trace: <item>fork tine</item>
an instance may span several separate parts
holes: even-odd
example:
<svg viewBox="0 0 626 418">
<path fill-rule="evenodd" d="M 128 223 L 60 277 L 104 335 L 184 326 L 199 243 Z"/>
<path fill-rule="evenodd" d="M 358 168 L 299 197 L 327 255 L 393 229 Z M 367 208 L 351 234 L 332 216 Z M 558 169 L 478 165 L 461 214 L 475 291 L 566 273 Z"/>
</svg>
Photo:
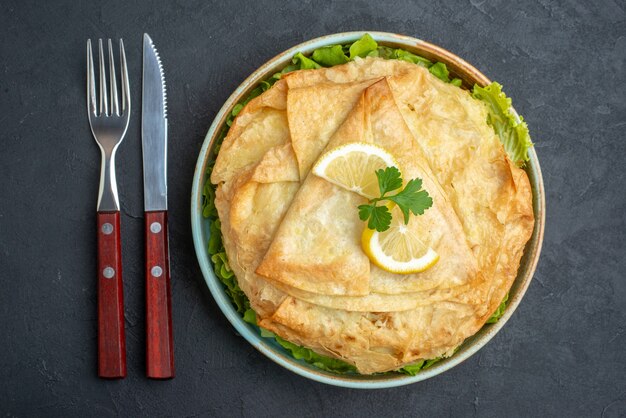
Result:
<svg viewBox="0 0 626 418">
<path fill-rule="evenodd" d="M 121 73 L 120 71 L 121 79 L 122 109 L 122 113 L 125 114 L 130 108 L 130 101 L 129 84 L 127 64 L 124 47 L 123 41 L 120 37 L 120 59 Z"/>
<path fill-rule="evenodd" d="M 117 89 L 116 74 L 112 44 L 111 39 L 108 39 L 109 65 L 109 69 L 110 79 L 109 78 L 110 86 L 110 95 L 111 111 L 111 115 L 120 115 L 119 110 Z"/>
<path fill-rule="evenodd" d="M 100 105 L 100 115 L 104 116 L 108 116 L 107 90 L 106 78 L 104 58 L 102 39 L 99 39 L 99 83 Z"/>
<path fill-rule="evenodd" d="M 97 110 L 96 107 L 95 79 L 93 63 L 93 57 L 92 50 L 91 41 L 92 40 L 88 39 L 87 44 L 87 98 L 88 112 L 95 114 Z"/>
</svg>

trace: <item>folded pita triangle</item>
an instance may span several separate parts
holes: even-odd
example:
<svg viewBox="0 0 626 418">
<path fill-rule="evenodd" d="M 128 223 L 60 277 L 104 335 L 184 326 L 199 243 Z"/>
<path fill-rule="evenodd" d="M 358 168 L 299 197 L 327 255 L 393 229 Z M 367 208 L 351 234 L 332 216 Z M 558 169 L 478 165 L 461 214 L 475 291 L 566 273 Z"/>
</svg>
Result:
<svg viewBox="0 0 626 418">
<path fill-rule="evenodd" d="M 361 235 L 365 226 L 358 216 L 357 206 L 366 202 L 365 198 L 330 183 L 312 174 L 307 176 L 281 223 L 265 257 L 257 269 L 257 273 L 276 283 L 289 293 L 290 288 L 297 289 L 292 292 L 304 300 L 330 307 L 354 310 L 397 310 L 400 304 L 405 309 L 412 309 L 418 304 L 397 303 L 393 297 L 361 297 L 371 294 L 371 279 L 387 294 L 403 293 L 407 281 L 414 281 L 416 285 L 408 286 L 411 292 L 462 285 L 469 282 L 476 275 L 476 264 L 459 221 L 451 207 L 447 197 L 435 178 L 421 149 L 402 118 L 386 79 L 382 78 L 366 89 L 327 145 L 326 150 L 351 142 L 370 142 L 383 147 L 396 157 L 405 180 L 418 177 L 423 180 L 424 188 L 433 196 L 434 204 L 419 221 L 428 224 L 432 237 L 431 244 L 445 261 L 427 272 L 411 275 L 390 274 L 372 267 L 369 260 L 361 248 Z M 306 130 L 307 121 L 316 120 L 311 114 L 316 110 L 303 108 L 301 113 L 290 115 L 290 129 L 294 119 L 299 129 Z M 417 228 L 417 222 L 409 222 L 408 228 Z M 326 296 L 343 296 L 335 302 Z M 352 300 L 344 296 L 358 296 Z M 399 290 L 394 289 L 394 281 Z"/>
</svg>

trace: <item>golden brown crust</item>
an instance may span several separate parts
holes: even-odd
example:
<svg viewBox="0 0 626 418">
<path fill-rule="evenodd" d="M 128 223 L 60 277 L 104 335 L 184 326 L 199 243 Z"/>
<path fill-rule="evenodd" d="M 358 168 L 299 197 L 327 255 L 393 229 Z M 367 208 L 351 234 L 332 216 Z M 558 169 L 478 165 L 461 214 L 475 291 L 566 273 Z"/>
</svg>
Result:
<svg viewBox="0 0 626 418">
<path fill-rule="evenodd" d="M 365 89 L 379 79 L 369 79 L 369 80 L 351 83 L 337 84 L 324 84 L 288 90 L 288 122 L 293 146 L 298 162 L 300 173 L 300 178 L 304 180 L 312 165 L 327 145 L 331 137 L 339 126 L 343 123 L 346 117 L 356 104 Z"/>
<path fill-rule="evenodd" d="M 434 206 L 421 217 L 419 224 L 431 231 L 433 243 L 439 253 L 446 261 L 423 273 L 400 276 L 386 273 L 379 269 L 371 269 L 370 263 L 361 248 L 360 238 L 365 225 L 359 221 L 356 207 L 367 200 L 351 192 L 337 187 L 314 175 L 307 177 L 279 228 L 269 249 L 257 272 L 269 280 L 296 289 L 321 295 L 316 298 L 314 294 L 304 299 L 311 302 L 340 309 L 367 311 L 389 311 L 409 309 L 410 302 L 406 297 L 403 306 L 391 296 L 373 295 L 367 299 L 357 297 L 370 295 L 370 283 L 374 281 L 382 293 L 403 293 L 394 289 L 398 281 L 415 292 L 437 288 L 442 290 L 470 282 L 476 273 L 476 263 L 464 238 L 461 225 L 430 169 L 417 142 L 413 139 L 396 105 L 386 80 L 382 78 L 365 89 L 359 101 L 327 145 L 327 150 L 349 142 L 372 142 L 390 151 L 399 163 L 405 178 L 422 178 L 425 189 L 433 196 Z M 310 109 L 292 118 L 303 125 L 316 119 L 309 115 L 315 110 Z M 408 223 L 408 229 L 418 228 L 417 222 Z M 336 109 L 342 101 L 334 101 L 332 108 Z M 355 296 L 332 299 L 329 296 Z M 346 84 L 346 90 L 353 88 Z"/>
<path fill-rule="evenodd" d="M 364 198 L 312 175 L 305 180 L 278 229 L 274 239 L 256 273 L 268 279 L 311 292 L 329 295 L 339 294 L 364 295 L 369 294 L 369 259 L 360 249 L 360 239 L 362 230 L 355 207 L 364 202 Z M 341 217 L 327 216 L 332 213 L 343 213 L 353 218 L 348 221 Z M 336 231 L 341 231 L 339 237 Z"/>
<path fill-rule="evenodd" d="M 241 111 L 235 119 L 227 135 L 222 144 L 211 175 L 211 183 L 216 184 L 223 182 L 227 183 L 235 176 L 245 171 L 256 164 L 270 148 L 289 142 L 289 134 L 286 107 L 286 83 L 280 80 L 271 89 L 249 102 Z"/>
<path fill-rule="evenodd" d="M 368 58 L 333 68 L 291 73 L 264 94 L 250 102 L 235 120 L 218 158 L 211 180 L 217 184 L 216 205 L 222 224 L 225 248 L 236 276 L 257 314 L 259 325 L 290 341 L 355 365 L 361 373 L 384 372 L 421 359 L 448 355 L 468 337 L 477 332 L 496 309 L 514 281 L 524 249 L 533 229 L 532 196 L 527 174 L 510 162 L 494 131 L 486 123 L 486 108 L 467 93 L 435 78 L 422 68 L 406 62 Z M 383 272 L 362 259 L 358 241 L 362 225 L 354 208 L 361 198 L 306 173 L 322 149 L 353 140 L 377 141 L 397 156 L 405 178 L 422 177 L 426 188 L 434 197 L 435 206 L 423 216 L 435 216 L 433 228 L 446 231 L 438 242 L 441 259 L 435 267 L 421 274 L 401 276 Z M 324 207 L 354 216 L 340 216 L 344 223 L 341 227 L 322 213 Z M 340 239 L 336 255 L 324 256 L 325 243 Z M 332 227 L 344 232 L 330 237 Z M 316 111 L 326 116 L 314 122 Z"/>
</svg>

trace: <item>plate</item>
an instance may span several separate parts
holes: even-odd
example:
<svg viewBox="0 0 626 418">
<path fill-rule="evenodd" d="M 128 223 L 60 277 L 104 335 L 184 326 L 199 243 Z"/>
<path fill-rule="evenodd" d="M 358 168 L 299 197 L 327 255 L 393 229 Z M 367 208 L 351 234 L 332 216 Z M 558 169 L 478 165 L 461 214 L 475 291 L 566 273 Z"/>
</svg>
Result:
<svg viewBox="0 0 626 418">
<path fill-rule="evenodd" d="M 471 86 L 476 83 L 483 86 L 491 82 L 486 76 L 461 58 L 438 46 L 412 37 L 382 32 L 365 31 L 333 34 L 314 39 L 295 46 L 283 52 L 261 66 L 237 87 L 218 112 L 206 136 L 196 164 L 192 187 L 191 204 L 191 217 L 194 246 L 204 278 L 217 304 L 238 333 L 268 358 L 291 371 L 312 380 L 343 387 L 368 389 L 396 387 L 428 379 L 446 371 L 466 360 L 489 342 L 510 318 L 522 299 L 532 279 L 539 257 L 544 233 L 545 217 L 545 195 L 540 166 L 534 147 L 529 150 L 529 161 L 526 166 L 532 190 L 535 221 L 533 233 L 526 246 L 517 276 L 509 293 L 509 301 L 504 314 L 496 324 L 487 324 L 477 333 L 466 340 L 455 354 L 412 376 L 397 374 L 364 375 L 350 374 L 342 375 L 321 370 L 303 361 L 295 359 L 271 338 L 262 338 L 257 328 L 243 321 L 242 317 L 237 313 L 218 278 L 214 274 L 207 248 L 210 232 L 210 221 L 202 216 L 203 186 L 208 179 L 206 173 L 207 166 L 215 141 L 234 106 L 249 94 L 258 84 L 289 64 L 293 56 L 298 52 L 308 55 L 321 46 L 351 43 L 361 38 L 365 33 L 369 33 L 379 44 L 404 49 L 431 60 L 445 63 L 453 76 L 460 78 L 465 86 Z"/>
</svg>

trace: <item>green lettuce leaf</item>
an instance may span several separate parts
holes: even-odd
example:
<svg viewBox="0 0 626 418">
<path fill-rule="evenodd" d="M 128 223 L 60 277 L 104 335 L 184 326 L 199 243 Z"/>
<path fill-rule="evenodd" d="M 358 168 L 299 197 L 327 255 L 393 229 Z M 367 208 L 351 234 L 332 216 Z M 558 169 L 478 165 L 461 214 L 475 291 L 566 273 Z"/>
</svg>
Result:
<svg viewBox="0 0 626 418">
<path fill-rule="evenodd" d="M 214 216 L 210 220 L 210 235 L 207 247 L 207 251 L 211 256 L 214 271 L 219 280 L 224 284 L 225 291 L 232 301 L 237 311 L 243 314 L 250 306 L 248 298 L 238 285 L 236 277 L 230 267 L 227 255 L 223 246 L 221 230 L 221 223 L 217 215 L 214 203 L 214 190 L 211 186 L 210 191 L 204 190 L 205 202 L 205 206 L 203 210 L 203 214 L 208 213 Z"/>
<path fill-rule="evenodd" d="M 462 82 L 459 78 L 450 79 L 449 74 L 447 67 L 444 63 L 438 62 L 429 67 L 429 72 L 441 80 L 447 83 L 450 83 L 460 88 Z"/>
<path fill-rule="evenodd" d="M 211 181 L 207 181 L 203 188 L 203 195 L 204 197 L 202 207 L 202 213 L 204 218 L 213 217 L 217 218 L 217 210 L 214 203 L 215 197 L 215 190 L 210 182 Z"/>
<path fill-rule="evenodd" d="M 400 372 L 411 376 L 414 376 L 423 369 L 423 367 L 426 361 L 422 360 L 418 362 L 413 364 L 407 365 L 397 370 Z"/>
<path fill-rule="evenodd" d="M 433 66 L 433 64 L 430 60 L 401 49 L 394 49 L 392 58 L 402 60 L 416 64 L 424 67 L 429 68 Z"/>
<path fill-rule="evenodd" d="M 243 109 L 244 105 L 243 103 L 237 103 L 233 108 L 231 112 L 232 116 L 236 117 L 242 109 Z"/>
<path fill-rule="evenodd" d="M 445 82 L 448 82 L 449 78 L 449 72 L 446 65 L 440 62 L 438 62 L 434 64 L 429 68 L 429 72 L 435 76 L 436 77 Z"/>
<path fill-rule="evenodd" d="M 293 57 L 292 61 L 294 65 L 295 64 L 299 66 L 298 68 L 302 70 L 305 69 L 317 69 L 321 68 L 321 65 L 320 65 L 311 59 L 303 55 L 303 54 L 299 52 Z"/>
<path fill-rule="evenodd" d="M 321 65 L 327 67 L 346 63 L 349 59 L 344 53 L 341 45 L 336 45 L 319 48 L 314 51 L 311 58 L 316 62 Z"/>
<path fill-rule="evenodd" d="M 355 373 L 357 369 L 353 366 L 340 360 L 320 355 L 310 349 L 299 346 L 281 338 L 281 337 L 274 335 L 276 341 L 296 359 L 301 359 L 308 363 L 313 365 L 318 368 L 327 371 L 337 373 Z"/>
<path fill-rule="evenodd" d="M 256 313 L 253 309 L 249 308 L 244 312 L 243 316 L 243 320 L 246 322 L 256 326 L 257 324 Z"/>
<path fill-rule="evenodd" d="M 349 55 L 351 60 L 357 57 L 366 57 L 370 53 L 377 50 L 378 44 L 370 35 L 366 33 L 358 40 L 352 44 L 349 48 Z"/>
<path fill-rule="evenodd" d="M 487 123 L 492 126 L 494 130 L 499 137 L 511 161 L 521 166 L 529 160 L 528 149 L 533 145 L 529 133 L 527 125 L 520 115 L 520 123 L 517 122 L 511 111 L 511 99 L 507 97 L 502 90 L 502 86 L 498 82 L 493 82 L 484 88 L 474 84 L 472 93 L 473 97 L 486 103 L 489 112 L 488 114 Z"/>
</svg>

